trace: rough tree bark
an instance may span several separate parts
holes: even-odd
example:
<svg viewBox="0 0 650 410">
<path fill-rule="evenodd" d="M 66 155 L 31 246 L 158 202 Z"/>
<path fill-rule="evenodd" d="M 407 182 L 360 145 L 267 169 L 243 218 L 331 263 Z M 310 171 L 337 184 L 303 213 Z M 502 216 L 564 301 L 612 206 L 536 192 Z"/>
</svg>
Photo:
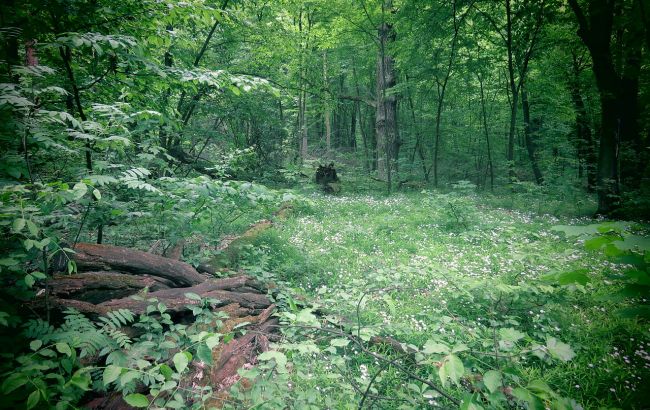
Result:
<svg viewBox="0 0 650 410">
<path fill-rule="evenodd" d="M 521 96 L 524 125 L 524 135 L 525 143 L 529 159 L 530 160 L 533 173 L 536 184 L 540 185 L 543 184 L 543 176 L 537 160 L 536 154 L 537 146 L 535 139 L 539 126 L 534 124 L 538 121 L 531 122 L 530 111 L 530 105 L 526 88 L 522 84 L 521 91 Z"/>
<path fill-rule="evenodd" d="M 398 141 L 397 120 L 397 97 L 388 91 L 396 85 L 396 79 L 393 57 L 389 54 L 388 49 L 395 40 L 395 33 L 391 24 L 385 20 L 383 11 L 382 21 L 378 28 L 378 37 L 379 45 L 376 74 L 376 109 L 375 124 L 377 143 L 377 169 L 379 179 L 386 181 L 390 193 L 392 174 L 392 162 L 394 158 L 395 149 L 394 144 Z M 392 6 L 392 0 L 383 0 L 382 11 L 390 10 Z"/>
<path fill-rule="evenodd" d="M 611 214 L 619 208 L 620 186 L 619 157 L 621 150 L 621 142 L 634 145 L 640 140 L 638 133 L 638 78 L 640 67 L 643 37 L 638 31 L 641 25 L 641 5 L 639 0 L 634 0 L 632 8 L 623 12 L 622 7 L 616 21 L 627 22 L 628 34 L 620 41 L 625 41 L 621 48 L 626 54 L 620 57 L 618 70 L 612 48 L 612 36 L 618 2 L 614 0 L 593 0 L 588 3 L 586 10 L 579 4 L 578 0 L 568 0 L 578 22 L 578 35 L 589 50 L 601 102 L 601 128 L 598 161 L 598 214 Z M 638 171 L 643 164 L 632 153 L 631 162 L 638 163 Z M 631 172 L 635 168 L 625 164 L 626 172 Z"/>
<path fill-rule="evenodd" d="M 76 253 L 72 256 L 80 271 L 95 271 L 104 270 L 126 272 L 133 274 L 145 274 L 170 280 L 177 286 L 190 286 L 199 284 L 206 280 L 206 276 L 199 274 L 192 266 L 187 263 L 155 255 L 142 251 L 109 245 L 101 245 L 85 243 L 78 243 L 74 249 Z"/>
</svg>

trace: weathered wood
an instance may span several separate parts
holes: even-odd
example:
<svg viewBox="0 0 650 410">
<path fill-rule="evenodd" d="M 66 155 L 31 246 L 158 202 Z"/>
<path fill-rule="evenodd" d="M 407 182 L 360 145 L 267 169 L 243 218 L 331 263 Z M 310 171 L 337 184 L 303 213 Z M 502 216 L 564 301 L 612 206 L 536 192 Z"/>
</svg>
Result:
<svg viewBox="0 0 650 410">
<path fill-rule="evenodd" d="M 244 335 L 231 341 L 223 347 L 212 371 L 210 377 L 213 386 L 216 386 L 216 391 L 222 391 L 227 389 L 239 380 L 238 370 L 247 363 L 254 363 L 256 354 L 268 350 L 268 339 L 267 334 L 277 331 L 278 320 L 270 317 L 275 308 L 275 305 L 271 305 L 256 318 L 257 324 L 254 328 Z"/>
<path fill-rule="evenodd" d="M 147 299 L 155 298 L 160 302 L 165 304 L 169 312 L 179 312 L 187 309 L 187 305 L 196 305 L 197 301 L 184 296 L 188 293 L 194 293 L 204 298 L 213 298 L 219 301 L 213 306 L 218 307 L 237 302 L 240 306 L 251 309 L 262 309 L 268 307 L 271 303 L 269 299 L 264 295 L 257 293 L 249 293 L 220 290 L 203 291 L 198 293 L 196 288 L 192 287 L 188 288 L 180 288 L 168 289 L 150 293 L 146 295 Z M 128 309 L 137 314 L 144 313 L 147 307 L 151 302 L 144 300 L 139 300 L 132 298 L 124 298 L 108 301 L 97 305 L 102 308 L 108 308 L 112 310 L 121 309 Z"/>
<path fill-rule="evenodd" d="M 70 275 L 56 275 L 48 281 L 48 288 L 54 297 L 78 300 L 98 304 L 113 299 L 123 298 L 134 294 L 146 288 L 153 292 L 169 288 L 172 283 L 165 279 L 144 275 L 130 275 L 112 271 L 102 271 L 98 272 L 86 272 Z"/>
<path fill-rule="evenodd" d="M 197 272 L 191 265 L 183 262 L 159 256 L 146 252 L 117 246 L 82 243 L 78 243 L 74 249 L 76 253 L 72 255 L 80 271 L 88 271 L 107 270 L 125 272 L 136 274 L 145 274 L 171 280 L 178 286 L 190 286 L 199 284 L 205 281 L 206 277 Z"/>
</svg>

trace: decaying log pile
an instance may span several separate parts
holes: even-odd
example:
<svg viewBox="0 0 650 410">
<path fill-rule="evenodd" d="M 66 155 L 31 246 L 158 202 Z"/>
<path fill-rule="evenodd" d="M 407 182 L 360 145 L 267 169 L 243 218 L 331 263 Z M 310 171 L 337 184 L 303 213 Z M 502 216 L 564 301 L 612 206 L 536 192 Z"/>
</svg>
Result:
<svg viewBox="0 0 650 410">
<path fill-rule="evenodd" d="M 180 260 L 188 239 L 165 245 L 164 241 L 156 241 L 147 252 L 118 246 L 78 243 L 74 248 L 75 253 L 67 255 L 76 263 L 77 273 L 70 275 L 54 274 L 35 303 L 35 308 L 60 309 L 73 308 L 92 317 L 96 317 L 117 309 L 127 309 L 136 314 L 145 313 L 153 299 L 165 305 L 169 314 L 182 321 L 193 316 L 186 313 L 192 305 L 199 303 L 191 293 L 212 301 L 211 310 L 229 315 L 218 330 L 222 335 L 231 332 L 238 326 L 246 326 L 247 333 L 237 332 L 237 336 L 225 344 L 216 346 L 213 350 L 213 365 L 210 369 L 196 368 L 188 377 L 187 383 L 212 386 L 218 400 L 224 399 L 228 388 L 239 380 L 238 370 L 242 367 L 254 364 L 259 353 L 268 350 L 270 340 L 276 339 L 278 320 L 272 316 L 276 308 L 267 295 L 270 286 L 242 273 L 231 277 L 218 278 L 213 274 L 224 271 L 223 259 L 215 258 L 205 261 L 196 269 L 191 265 Z M 225 255 L 229 259 L 236 256 L 245 244 L 249 243 L 263 231 L 273 226 L 274 220 L 284 219 L 290 208 L 285 204 L 273 216 L 272 220 L 262 220 L 252 225 L 242 235 L 225 237 L 213 250 Z M 96 398 L 85 407 L 94 409 L 124 409 L 129 408 L 118 393 L 106 397 Z"/>
<path fill-rule="evenodd" d="M 244 274 L 222 278 L 217 278 L 205 272 L 201 273 L 192 266 L 179 260 L 182 244 L 173 248 L 165 257 L 142 251 L 117 246 L 80 243 L 74 247 L 75 253 L 67 255 L 76 263 L 78 272 L 72 275 L 56 274 L 49 280 L 45 289 L 48 297 L 42 296 L 37 303 L 56 309 L 72 308 L 94 317 L 119 309 L 128 309 L 136 314 L 144 313 L 152 299 L 165 304 L 169 313 L 181 318 L 191 305 L 198 303 L 195 298 L 185 296 L 190 293 L 215 301 L 210 305 L 214 312 L 225 312 L 228 316 L 218 331 L 222 333 L 230 332 L 238 325 L 244 324 L 249 331 L 213 349 L 213 367 L 208 370 L 200 369 L 200 377 L 195 373 L 189 376 L 191 383 L 200 383 L 212 386 L 217 395 L 225 395 L 227 389 L 239 379 L 238 370 L 245 364 L 255 363 L 256 355 L 268 349 L 270 339 L 277 330 L 278 320 L 272 317 L 276 307 L 267 296 L 268 288 L 266 284 Z M 247 240 L 272 225 L 269 220 L 254 225 L 241 236 L 225 238 L 219 246 L 221 251 L 228 251 L 230 247 Z M 111 409 L 128 408 L 119 395 L 112 395 L 94 400 L 87 407 L 97 409 Z"/>
</svg>

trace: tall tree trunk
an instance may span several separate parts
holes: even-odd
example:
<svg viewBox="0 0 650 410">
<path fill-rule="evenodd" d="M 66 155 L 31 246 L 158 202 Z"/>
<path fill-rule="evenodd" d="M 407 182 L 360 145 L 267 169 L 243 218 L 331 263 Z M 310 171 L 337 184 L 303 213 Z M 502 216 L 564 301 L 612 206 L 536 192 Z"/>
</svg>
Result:
<svg viewBox="0 0 650 410">
<path fill-rule="evenodd" d="M 518 91 L 515 78 L 515 73 L 513 49 L 513 35 L 512 19 L 511 0 L 505 0 L 506 10 L 506 42 L 508 62 L 508 76 L 511 99 L 511 105 L 510 120 L 508 134 L 507 156 L 508 166 L 508 172 L 511 183 L 515 179 L 514 164 L 514 151 L 515 131 L 518 107 Z"/>
<path fill-rule="evenodd" d="M 388 52 L 388 47 L 395 41 L 395 33 L 391 24 L 384 20 L 378 29 L 379 49 L 377 64 L 376 87 L 376 96 L 377 100 L 375 124 L 377 141 L 377 163 L 378 177 L 387 182 L 387 188 L 390 193 L 392 186 L 392 164 L 394 153 L 394 145 L 397 138 L 397 100 L 395 94 L 388 94 L 388 90 L 396 85 L 396 80 L 393 57 Z M 392 7 L 392 0 L 384 0 L 382 7 L 384 11 Z"/>
<path fill-rule="evenodd" d="M 489 129 L 487 121 L 487 117 L 485 97 L 483 79 L 477 72 L 477 78 L 479 82 L 480 88 L 481 107 L 483 126 L 486 144 L 487 156 L 487 165 L 489 173 L 490 179 L 490 190 L 493 190 L 494 186 L 494 173 L 492 157 L 490 141 L 489 134 Z"/>
<path fill-rule="evenodd" d="M 349 147 L 355 149 L 356 151 L 356 132 L 357 118 L 357 114 L 359 102 L 355 101 L 352 106 L 351 119 L 350 131 L 349 142 Z"/>
<path fill-rule="evenodd" d="M 639 71 L 637 67 L 641 60 L 641 36 L 637 33 L 641 12 L 639 0 L 634 0 L 634 7 L 627 16 L 618 16 L 618 20 L 626 23 L 630 28 L 629 40 L 622 49 L 627 53 L 625 60 L 626 67 L 617 71 L 615 58 L 611 49 L 611 39 L 614 26 L 615 2 L 610 0 L 593 0 L 588 4 L 587 15 L 576 0 L 568 0 L 579 24 L 578 34 L 589 50 L 601 102 L 601 129 L 598 164 L 598 214 L 611 214 L 619 207 L 620 185 L 620 177 L 619 168 L 621 141 L 635 142 L 638 138 L 638 111 L 633 108 L 638 106 L 638 92 L 637 88 Z M 624 168 L 628 171 L 628 163 Z"/>
<path fill-rule="evenodd" d="M 301 107 L 302 116 L 301 114 L 302 122 L 300 130 L 301 140 L 301 157 L 303 160 L 307 158 L 308 152 L 308 135 L 307 112 L 307 96 L 305 92 L 303 92 L 302 101 L 302 109 Z"/>
<path fill-rule="evenodd" d="M 325 101 L 324 119 L 325 127 L 326 151 L 329 153 L 331 149 L 331 110 L 329 98 Z M 325 85 L 325 88 L 328 92 L 325 94 L 329 97 L 329 82 L 327 68 L 327 52 L 323 52 L 323 77 Z"/>
<path fill-rule="evenodd" d="M 457 20 L 456 0 L 452 0 L 452 15 L 454 32 L 452 39 L 449 57 L 445 74 L 441 82 L 436 78 L 438 93 L 436 117 L 434 150 L 432 168 L 433 166 L 434 186 L 437 187 L 439 182 L 438 175 L 438 169 L 441 134 L 440 132 L 444 100 L 447 86 L 452 73 L 453 64 L 456 52 L 457 41 L 460 27 L 459 28 L 460 21 Z M 466 12 L 461 19 L 463 19 L 467 14 Z"/>
<path fill-rule="evenodd" d="M 543 182 L 543 178 L 536 156 L 536 143 L 534 140 L 536 136 L 539 126 L 534 126 L 530 117 L 530 106 L 526 89 L 523 85 L 521 88 L 521 96 L 524 125 L 524 138 L 526 147 L 531 164 L 535 181 L 540 186 Z"/>
<path fill-rule="evenodd" d="M 573 56 L 572 73 L 568 84 L 572 100 L 576 114 L 575 135 L 575 142 L 577 150 L 579 165 L 579 176 L 582 177 L 582 170 L 586 168 L 587 180 L 587 189 L 590 193 L 596 188 L 597 182 L 597 157 L 589 119 L 587 113 L 580 87 L 580 75 L 581 69 L 578 57 L 574 52 Z"/>
</svg>

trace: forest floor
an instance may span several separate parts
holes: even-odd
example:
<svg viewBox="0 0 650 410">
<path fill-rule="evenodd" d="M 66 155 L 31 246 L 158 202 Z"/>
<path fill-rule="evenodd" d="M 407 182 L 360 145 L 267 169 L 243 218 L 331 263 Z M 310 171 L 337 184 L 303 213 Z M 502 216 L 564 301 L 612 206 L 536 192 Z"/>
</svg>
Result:
<svg viewBox="0 0 650 410">
<path fill-rule="evenodd" d="M 504 388 L 484 387 L 480 377 L 445 387 L 460 399 L 467 390 L 486 390 L 496 402 L 528 393 L 573 399 L 587 408 L 606 407 L 642 407 L 650 369 L 650 330 L 638 322 L 613 314 L 618 302 L 607 298 L 612 283 L 594 279 L 619 273 L 623 266 L 609 262 L 602 253 L 585 250 L 580 242 L 559 232 L 554 226 L 595 223 L 592 219 L 563 217 L 516 211 L 487 204 L 486 198 L 469 193 L 435 193 L 425 191 L 387 196 L 363 194 L 329 196 L 317 193 L 308 194 L 306 204 L 296 207 L 291 218 L 261 235 L 240 265 L 270 273 L 309 301 L 309 306 L 358 322 L 360 333 L 389 336 L 413 346 L 431 346 L 434 353 L 446 353 L 444 347 L 438 352 L 434 346 L 448 346 L 477 374 L 495 370 Z M 369 392 L 388 398 L 379 407 L 419 406 L 410 400 L 419 391 L 423 405 L 445 405 L 438 395 L 351 347 L 344 352 L 344 364 L 327 355 L 294 356 L 295 376 L 291 378 L 289 395 L 295 398 L 316 388 L 322 396 L 309 395 L 308 402 L 318 406 L 358 402 L 364 389 L 341 388 L 340 375 L 365 387 L 375 371 L 382 369 Z M 560 288 L 540 279 L 556 272 L 572 272 L 589 278 Z M 436 378 L 440 361 L 417 371 Z"/>
</svg>

